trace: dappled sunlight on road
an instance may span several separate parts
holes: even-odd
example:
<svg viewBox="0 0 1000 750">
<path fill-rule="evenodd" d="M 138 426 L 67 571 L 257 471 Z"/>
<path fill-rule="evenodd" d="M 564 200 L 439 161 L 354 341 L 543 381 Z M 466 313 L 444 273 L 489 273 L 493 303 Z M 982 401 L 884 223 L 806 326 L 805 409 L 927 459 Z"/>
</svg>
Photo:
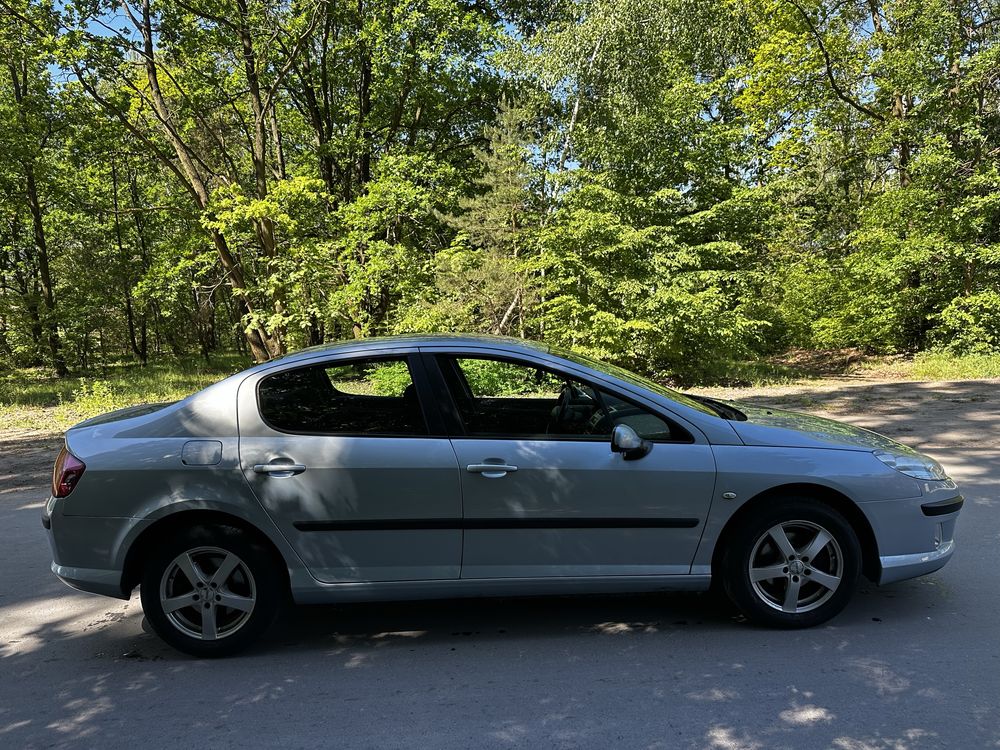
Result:
<svg viewBox="0 0 1000 750">
<path fill-rule="evenodd" d="M 0 646 L 0 659 L 29 655 L 55 640 L 79 638 L 92 630 L 127 621 L 130 627 L 137 627 L 141 613 L 137 600 L 133 603 L 107 598 L 81 595 L 70 597 L 63 595 L 28 600 L 12 604 L 0 606 L 0 629 L 4 634 L 4 639 Z"/>
<path fill-rule="evenodd" d="M 809 704 L 805 705 L 796 705 L 792 708 L 782 711 L 779 715 L 780 720 L 786 724 L 793 726 L 809 726 L 821 722 L 831 722 L 836 716 L 827 709 Z"/>
</svg>

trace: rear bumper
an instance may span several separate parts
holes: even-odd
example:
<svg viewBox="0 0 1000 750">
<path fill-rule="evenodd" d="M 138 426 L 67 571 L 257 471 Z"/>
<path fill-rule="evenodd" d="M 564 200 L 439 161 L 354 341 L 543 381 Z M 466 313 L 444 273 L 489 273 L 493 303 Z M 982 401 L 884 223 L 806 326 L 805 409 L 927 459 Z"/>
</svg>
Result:
<svg viewBox="0 0 1000 750">
<path fill-rule="evenodd" d="M 70 587 L 86 592 L 127 599 L 130 594 L 122 591 L 122 568 L 126 542 L 148 523 L 142 519 L 64 515 L 61 501 L 50 497 L 43 511 L 42 520 L 52 553 L 51 571 Z"/>
<path fill-rule="evenodd" d="M 80 591 L 118 598 L 128 598 L 123 595 L 121 583 L 123 574 L 118 570 L 110 570 L 64 566 L 53 561 L 51 568 L 52 572 L 62 581 L 69 586 Z"/>
</svg>

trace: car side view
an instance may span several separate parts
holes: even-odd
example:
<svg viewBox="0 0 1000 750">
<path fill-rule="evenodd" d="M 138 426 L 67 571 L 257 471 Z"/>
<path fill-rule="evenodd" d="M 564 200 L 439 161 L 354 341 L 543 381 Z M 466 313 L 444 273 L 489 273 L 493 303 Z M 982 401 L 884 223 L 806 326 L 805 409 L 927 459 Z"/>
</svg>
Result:
<svg viewBox="0 0 1000 750">
<path fill-rule="evenodd" d="M 167 643 L 191 655 L 220 656 L 240 651 L 260 636 L 287 598 L 303 603 L 510 595 L 705 590 L 716 580 L 748 620 L 773 627 L 807 627 L 826 621 L 845 608 L 862 574 L 881 585 L 936 571 L 951 557 L 962 498 L 938 462 L 876 433 L 811 416 L 684 395 L 615 367 L 535 343 L 516 339 L 466 336 L 412 336 L 357 340 L 313 348 L 246 370 L 176 403 L 132 407 L 88 420 L 70 429 L 54 467 L 51 495 L 43 510 L 57 577 L 83 591 L 128 599 L 138 585 L 146 620 Z"/>
</svg>

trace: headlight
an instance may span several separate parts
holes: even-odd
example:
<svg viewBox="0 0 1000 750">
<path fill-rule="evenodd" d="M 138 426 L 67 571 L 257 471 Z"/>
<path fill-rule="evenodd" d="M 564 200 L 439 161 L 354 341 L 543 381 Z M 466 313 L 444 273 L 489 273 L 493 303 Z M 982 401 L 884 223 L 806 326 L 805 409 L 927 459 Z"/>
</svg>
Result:
<svg viewBox="0 0 1000 750">
<path fill-rule="evenodd" d="M 947 480 L 948 476 L 943 468 L 937 461 L 917 453 L 897 453 L 879 450 L 874 452 L 874 456 L 891 468 L 905 475 L 922 480 Z"/>
</svg>

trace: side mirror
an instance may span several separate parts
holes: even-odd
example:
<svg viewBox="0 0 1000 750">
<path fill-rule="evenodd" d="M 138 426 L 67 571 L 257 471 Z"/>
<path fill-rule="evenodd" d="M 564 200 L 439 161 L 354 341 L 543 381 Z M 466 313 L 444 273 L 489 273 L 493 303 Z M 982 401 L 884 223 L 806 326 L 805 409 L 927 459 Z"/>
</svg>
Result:
<svg viewBox="0 0 1000 750">
<path fill-rule="evenodd" d="M 617 453 L 621 453 L 624 460 L 635 460 L 645 457 L 652 449 L 653 443 L 640 437 L 633 428 L 625 424 L 617 424 L 613 431 L 611 441 L 611 451 Z"/>
</svg>

